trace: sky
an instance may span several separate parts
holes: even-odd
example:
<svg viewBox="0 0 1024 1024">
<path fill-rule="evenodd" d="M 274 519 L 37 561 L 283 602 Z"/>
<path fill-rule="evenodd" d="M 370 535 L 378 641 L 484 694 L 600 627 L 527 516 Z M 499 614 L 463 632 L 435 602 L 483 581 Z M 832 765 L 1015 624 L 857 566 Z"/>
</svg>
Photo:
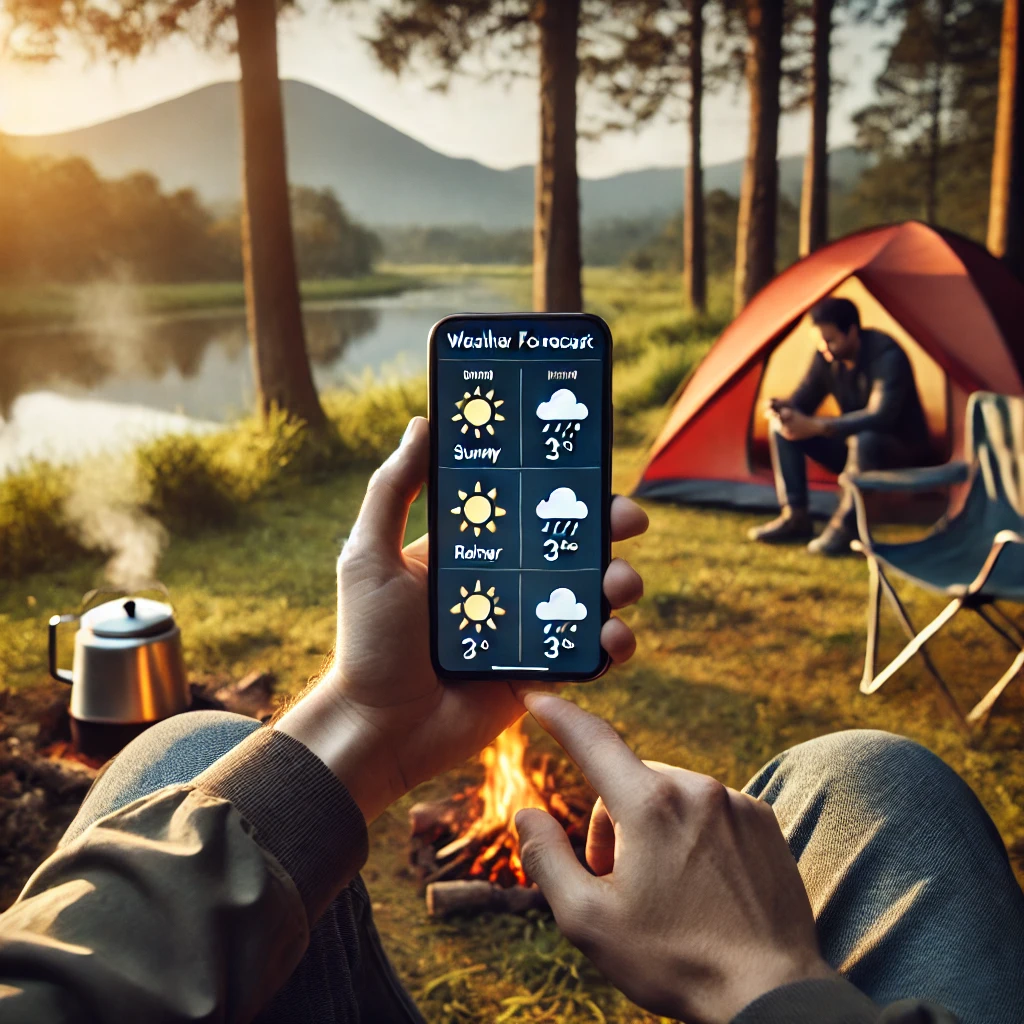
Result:
<svg viewBox="0 0 1024 1024">
<path fill-rule="evenodd" d="M 431 147 L 451 156 L 470 157 L 499 169 L 535 162 L 538 146 L 536 79 L 522 78 L 509 87 L 460 75 L 444 95 L 431 90 L 424 75 L 397 79 L 379 68 L 360 34 L 364 24 L 322 0 L 309 0 L 302 12 L 283 18 L 279 32 L 281 76 L 305 81 L 337 95 Z M 191 91 L 209 83 L 237 78 L 237 59 L 230 55 L 199 52 L 187 39 L 171 40 L 132 63 L 92 62 L 82 51 L 68 47 L 59 60 L 46 65 L 21 64 L 0 52 L 0 133 L 47 134 L 96 123 Z M 833 74 L 848 84 L 834 97 L 828 142 L 833 148 L 853 141 L 852 114 L 872 99 L 874 80 L 884 62 L 882 47 L 892 30 L 840 22 L 833 36 Z M 580 173 L 592 179 L 650 166 L 681 166 L 687 157 L 683 126 L 660 120 L 638 133 L 611 133 L 595 141 L 581 140 L 579 148 Z M 746 105 L 741 89 L 706 98 L 704 110 L 704 160 L 710 165 L 742 158 L 746 148 Z M 807 117 L 804 112 L 784 117 L 780 129 L 780 154 L 801 153 L 806 146 Z"/>
</svg>

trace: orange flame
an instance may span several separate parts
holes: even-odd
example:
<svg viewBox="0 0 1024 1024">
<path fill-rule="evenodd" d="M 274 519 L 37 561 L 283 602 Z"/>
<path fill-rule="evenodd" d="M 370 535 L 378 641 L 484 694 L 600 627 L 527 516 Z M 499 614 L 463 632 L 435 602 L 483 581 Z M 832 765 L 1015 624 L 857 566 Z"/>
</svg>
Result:
<svg viewBox="0 0 1024 1024">
<path fill-rule="evenodd" d="M 469 873 L 475 875 L 483 873 L 486 865 L 507 843 L 510 847 L 508 861 L 510 867 L 521 884 L 526 881 L 518 851 L 518 838 L 514 823 L 515 813 L 524 808 L 548 809 L 536 782 L 525 771 L 523 762 L 528 739 L 522 734 L 522 718 L 498 736 L 495 741 L 482 752 L 481 761 L 485 769 L 485 778 L 479 793 L 482 800 L 482 811 L 462 838 L 466 840 L 494 838 L 476 859 Z"/>
</svg>

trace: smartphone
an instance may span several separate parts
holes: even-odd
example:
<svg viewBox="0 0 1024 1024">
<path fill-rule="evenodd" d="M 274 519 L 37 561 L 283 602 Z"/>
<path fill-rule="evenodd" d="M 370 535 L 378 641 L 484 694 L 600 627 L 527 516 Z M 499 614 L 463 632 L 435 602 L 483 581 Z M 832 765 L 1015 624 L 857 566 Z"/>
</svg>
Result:
<svg viewBox="0 0 1024 1024">
<path fill-rule="evenodd" d="M 431 652 L 435 672 L 444 679 L 593 680 L 606 670 L 610 661 L 600 642 L 601 627 L 610 614 L 602 583 L 610 559 L 611 385 L 612 338 L 606 322 L 593 315 L 508 313 L 450 315 L 433 326 L 429 340 L 429 413 L 431 444 L 428 503 Z"/>
</svg>

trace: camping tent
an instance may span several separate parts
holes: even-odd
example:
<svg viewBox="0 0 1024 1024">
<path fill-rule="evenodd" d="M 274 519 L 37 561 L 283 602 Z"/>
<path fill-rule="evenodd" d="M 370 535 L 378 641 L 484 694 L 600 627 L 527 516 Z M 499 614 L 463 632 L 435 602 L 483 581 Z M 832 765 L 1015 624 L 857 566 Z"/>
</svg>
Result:
<svg viewBox="0 0 1024 1024">
<path fill-rule="evenodd" d="M 777 505 L 771 472 L 764 399 L 789 395 L 809 364 L 816 340 L 806 311 L 825 296 L 850 297 L 859 307 L 863 326 L 881 329 L 897 339 L 910 358 L 931 433 L 936 462 L 961 453 L 964 439 L 964 414 L 968 393 L 979 389 L 1018 395 L 1024 391 L 1024 285 L 982 247 L 960 236 L 915 221 L 858 232 L 826 246 L 787 269 L 757 295 L 714 344 L 683 389 L 655 443 L 636 494 L 685 502 L 769 508 Z M 826 513 L 835 505 L 836 478 L 812 464 L 809 474 L 812 512 Z M 828 398 L 821 414 L 835 413 Z"/>
</svg>

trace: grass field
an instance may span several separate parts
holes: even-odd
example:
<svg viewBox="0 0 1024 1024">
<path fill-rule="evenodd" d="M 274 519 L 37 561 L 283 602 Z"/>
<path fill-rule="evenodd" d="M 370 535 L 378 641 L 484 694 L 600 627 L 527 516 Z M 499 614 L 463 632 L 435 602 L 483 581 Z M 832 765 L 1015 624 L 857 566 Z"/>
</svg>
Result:
<svg viewBox="0 0 1024 1024">
<path fill-rule="evenodd" d="M 150 315 L 245 306 L 244 286 L 241 281 L 176 284 L 123 285 L 110 284 L 75 286 L 52 285 L 29 287 L 0 286 L 0 328 L 61 325 L 87 322 L 96 303 L 116 288 L 120 294 L 120 301 L 129 303 L 133 311 Z M 305 281 L 300 288 L 305 301 L 346 298 L 359 298 L 399 293 L 417 285 L 419 280 L 411 273 L 380 272 L 358 278 Z"/>
<path fill-rule="evenodd" d="M 862 560 L 820 561 L 799 550 L 751 546 L 742 539 L 755 517 L 739 513 L 648 504 L 652 527 L 646 537 L 618 546 L 645 577 L 646 597 L 623 615 L 639 636 L 636 658 L 597 683 L 568 691 L 584 707 L 608 718 L 641 756 L 686 766 L 740 787 L 775 752 L 806 739 L 848 727 L 880 728 L 911 736 L 939 754 L 970 782 L 1008 842 L 1024 849 L 1024 687 L 1012 686 L 983 738 L 969 742 L 951 723 L 928 677 L 915 662 L 874 697 L 859 695 L 867 576 Z M 172 538 L 159 572 L 173 596 L 192 676 L 200 680 L 228 680 L 259 666 L 276 672 L 283 691 L 295 691 L 316 671 L 334 636 L 334 558 L 355 516 L 370 467 L 292 482 L 246 504 L 232 526 Z M 364 872 L 386 947 L 431 1024 L 488 1020 L 653 1022 L 609 987 L 556 932 L 547 914 L 437 924 L 429 922 L 407 867 L 407 808 L 414 800 L 438 796 L 478 775 L 477 766 L 471 763 L 407 796 L 371 827 L 371 857 Z M 615 387 L 634 394 L 615 452 L 614 488 L 628 493 L 644 463 L 645 441 L 662 420 L 668 372 L 655 388 L 648 379 L 651 367 L 672 363 L 678 379 L 702 352 L 715 322 L 696 328 L 679 310 L 674 281 L 612 275 L 593 279 L 593 306 L 611 319 L 619 344 Z M 0 594 L 0 677 L 8 686 L 29 686 L 46 677 L 45 621 L 51 613 L 75 608 L 82 593 L 100 580 L 102 559 L 86 558 L 6 584 Z M 962 615 L 934 642 L 934 655 L 964 704 L 976 698 L 1000 675 L 1011 658 L 989 631 Z M 911 615 L 922 624 L 942 607 L 941 599 L 903 587 Z M 882 656 L 897 650 L 898 626 L 886 619 Z M 425 517 L 422 499 L 414 506 L 410 533 L 423 532 Z M 550 742 L 528 726 L 536 745 Z"/>
</svg>

